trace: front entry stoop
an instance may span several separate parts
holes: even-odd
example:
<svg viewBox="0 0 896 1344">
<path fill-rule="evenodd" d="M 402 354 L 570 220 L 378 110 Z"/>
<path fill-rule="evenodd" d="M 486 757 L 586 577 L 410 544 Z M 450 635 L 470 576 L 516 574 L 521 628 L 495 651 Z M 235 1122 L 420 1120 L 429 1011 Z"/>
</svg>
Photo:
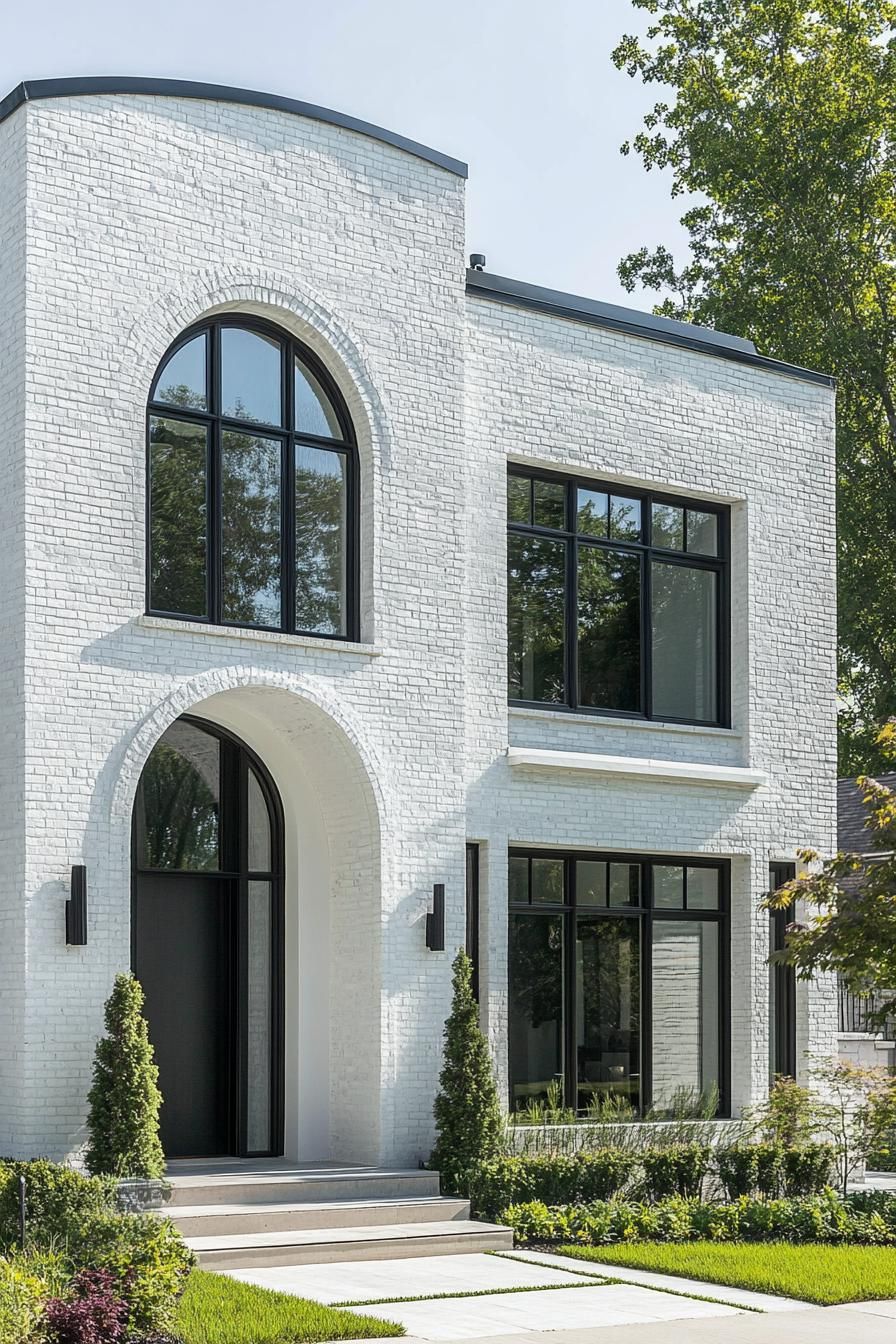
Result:
<svg viewBox="0 0 896 1344">
<path fill-rule="evenodd" d="M 470 1219 L 469 1201 L 440 1196 L 437 1172 L 328 1164 L 292 1164 L 282 1160 L 245 1160 L 229 1162 L 176 1162 L 169 1165 L 168 1179 L 173 1191 L 164 1211 L 176 1224 L 204 1269 L 230 1269 L 439 1255 L 513 1248 L 512 1230 Z"/>
</svg>

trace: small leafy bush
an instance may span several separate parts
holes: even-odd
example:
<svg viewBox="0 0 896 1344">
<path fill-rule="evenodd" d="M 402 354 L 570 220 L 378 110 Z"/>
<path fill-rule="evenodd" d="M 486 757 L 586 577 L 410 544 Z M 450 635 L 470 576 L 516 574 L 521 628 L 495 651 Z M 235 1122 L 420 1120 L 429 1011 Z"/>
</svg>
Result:
<svg viewBox="0 0 896 1344">
<path fill-rule="evenodd" d="M 844 1198 L 829 1188 L 819 1194 L 795 1199 L 752 1199 L 744 1196 L 727 1204 L 713 1204 L 675 1196 L 652 1206 L 618 1199 L 586 1205 L 550 1207 L 540 1202 L 514 1204 L 501 1214 L 501 1221 L 513 1228 L 519 1241 L 564 1241 L 590 1245 L 608 1245 L 620 1242 L 647 1241 L 787 1241 L 794 1244 L 837 1243 L 896 1246 L 896 1197 L 884 1191 L 864 1192 Z"/>
<path fill-rule="evenodd" d="M 776 1198 L 781 1194 L 783 1185 L 783 1171 L 784 1155 L 787 1150 L 786 1146 L 778 1141 L 767 1141 L 755 1144 L 756 1156 L 756 1189 L 758 1193 L 769 1198 Z"/>
<path fill-rule="evenodd" d="M 66 1298 L 50 1298 L 45 1305 L 43 1321 L 47 1344 L 120 1344 L 125 1339 L 128 1314 L 128 1304 L 119 1296 L 114 1276 L 108 1271 L 85 1269 L 78 1272 L 73 1281 L 71 1295 Z"/>
<path fill-rule="evenodd" d="M 807 1143 L 785 1150 L 783 1156 L 783 1174 L 784 1192 L 789 1198 L 820 1193 L 831 1181 L 835 1158 L 832 1145 L 824 1143 Z"/>
<path fill-rule="evenodd" d="M 726 1197 L 730 1200 L 752 1195 L 757 1187 L 757 1145 L 733 1145 L 719 1151 L 716 1156 L 717 1168 L 719 1179 Z"/>
<path fill-rule="evenodd" d="M 0 1160 L 0 1251 L 19 1246 L 19 1178 L 24 1175 L 26 1183 L 26 1238 L 28 1246 L 48 1248 L 66 1241 L 71 1231 L 92 1216 L 112 1211 L 114 1196 L 113 1182 L 87 1177 L 69 1167 L 41 1159 L 29 1161 Z"/>
<path fill-rule="evenodd" d="M 178 1297 L 182 1291 L 195 1259 L 171 1221 L 151 1214 L 106 1214 L 87 1220 L 71 1240 L 68 1249 L 72 1262 L 109 1273 L 118 1293 L 128 1304 L 128 1331 L 139 1336 L 169 1330 L 172 1326 Z"/>
<path fill-rule="evenodd" d="M 706 1146 L 694 1143 L 677 1145 L 646 1152 L 641 1155 L 645 1186 L 649 1198 L 658 1201 L 677 1195 L 686 1198 L 697 1198 L 700 1194 L 704 1178 L 709 1168 L 711 1150 Z"/>
<path fill-rule="evenodd" d="M 53 1294 L 62 1290 L 67 1280 L 66 1269 L 57 1256 L 14 1253 L 0 1258 L 0 1344 L 30 1344 L 40 1338 L 40 1321 L 45 1300 Z"/>
<path fill-rule="evenodd" d="M 548 1204 L 574 1204 L 608 1199 L 622 1190 L 636 1166 L 635 1156 L 626 1150 L 609 1148 L 571 1155 L 553 1154 L 499 1158 L 479 1164 L 469 1174 L 468 1194 L 477 1213 L 486 1217 L 493 1217 L 510 1204 L 538 1201 Z"/>
</svg>

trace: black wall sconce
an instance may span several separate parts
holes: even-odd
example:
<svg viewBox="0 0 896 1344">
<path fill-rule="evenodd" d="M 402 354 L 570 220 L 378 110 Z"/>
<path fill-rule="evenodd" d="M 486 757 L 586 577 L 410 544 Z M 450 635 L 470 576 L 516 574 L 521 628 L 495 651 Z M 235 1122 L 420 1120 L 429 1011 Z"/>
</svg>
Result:
<svg viewBox="0 0 896 1344">
<path fill-rule="evenodd" d="M 426 944 L 428 949 L 434 951 L 444 951 L 445 945 L 445 889 L 444 884 L 435 884 L 433 888 L 433 908 L 426 916 Z"/>
<path fill-rule="evenodd" d="M 66 902 L 65 912 L 66 926 L 66 944 L 76 946 L 87 945 L 87 878 L 85 865 L 73 865 L 71 871 L 71 896 Z"/>
</svg>

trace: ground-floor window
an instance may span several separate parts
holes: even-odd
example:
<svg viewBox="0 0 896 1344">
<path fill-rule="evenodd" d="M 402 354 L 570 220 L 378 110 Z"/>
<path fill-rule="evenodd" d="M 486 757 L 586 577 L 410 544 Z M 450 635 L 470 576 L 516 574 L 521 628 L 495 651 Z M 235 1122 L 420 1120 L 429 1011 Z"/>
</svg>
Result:
<svg viewBox="0 0 896 1344">
<path fill-rule="evenodd" d="M 636 858 L 629 855 L 565 853 L 514 848 L 509 855 L 509 1037 L 511 1110 L 556 1098 L 581 1113 L 604 1115 L 614 1106 L 642 1113 L 708 1108 L 717 1096 L 720 1114 L 728 1109 L 728 864 L 699 858 Z"/>
</svg>

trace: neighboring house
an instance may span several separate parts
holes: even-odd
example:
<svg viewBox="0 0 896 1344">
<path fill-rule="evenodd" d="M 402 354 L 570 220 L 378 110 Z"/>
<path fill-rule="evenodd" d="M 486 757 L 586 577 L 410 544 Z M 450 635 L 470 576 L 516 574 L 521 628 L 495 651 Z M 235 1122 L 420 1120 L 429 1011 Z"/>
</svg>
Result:
<svg viewBox="0 0 896 1344">
<path fill-rule="evenodd" d="M 865 1015 L 874 1005 L 872 1000 L 851 993 L 844 984 L 839 985 L 839 1052 L 842 1057 L 870 1067 L 891 1066 L 896 1062 L 896 1023 L 889 1024 L 882 1030 L 868 1031 Z M 843 778 L 838 781 L 837 791 L 838 811 L 838 850 L 858 854 L 872 861 L 878 854 L 866 825 L 868 813 L 855 779 Z M 879 783 L 890 789 L 896 789 L 896 772 L 873 776 Z"/>
<path fill-rule="evenodd" d="M 0 1153 L 65 1155 L 81 1145 L 93 1052 L 114 973 L 132 965 L 143 982 L 164 1095 L 163 1134 L 169 1155 L 265 1155 L 413 1164 L 428 1153 L 454 949 L 466 941 L 476 958 L 480 1004 L 504 1100 L 516 1110 L 557 1085 L 571 1107 L 618 1096 L 641 1108 L 719 1088 L 723 1116 L 761 1097 L 771 1069 L 834 1051 L 837 988 L 828 977 L 768 1011 L 769 920 L 757 904 L 803 845 L 830 852 L 835 843 L 834 394 L 831 379 L 763 357 L 748 341 L 464 268 L 464 164 L 373 126 L 280 98 L 168 81 L 96 79 L 22 85 L 0 104 L 0 523 L 4 547 L 0 925 Z M 87 869 L 87 942 L 64 918 L 73 864 Z M 425 923 L 444 887 L 445 947 Z"/>
</svg>

